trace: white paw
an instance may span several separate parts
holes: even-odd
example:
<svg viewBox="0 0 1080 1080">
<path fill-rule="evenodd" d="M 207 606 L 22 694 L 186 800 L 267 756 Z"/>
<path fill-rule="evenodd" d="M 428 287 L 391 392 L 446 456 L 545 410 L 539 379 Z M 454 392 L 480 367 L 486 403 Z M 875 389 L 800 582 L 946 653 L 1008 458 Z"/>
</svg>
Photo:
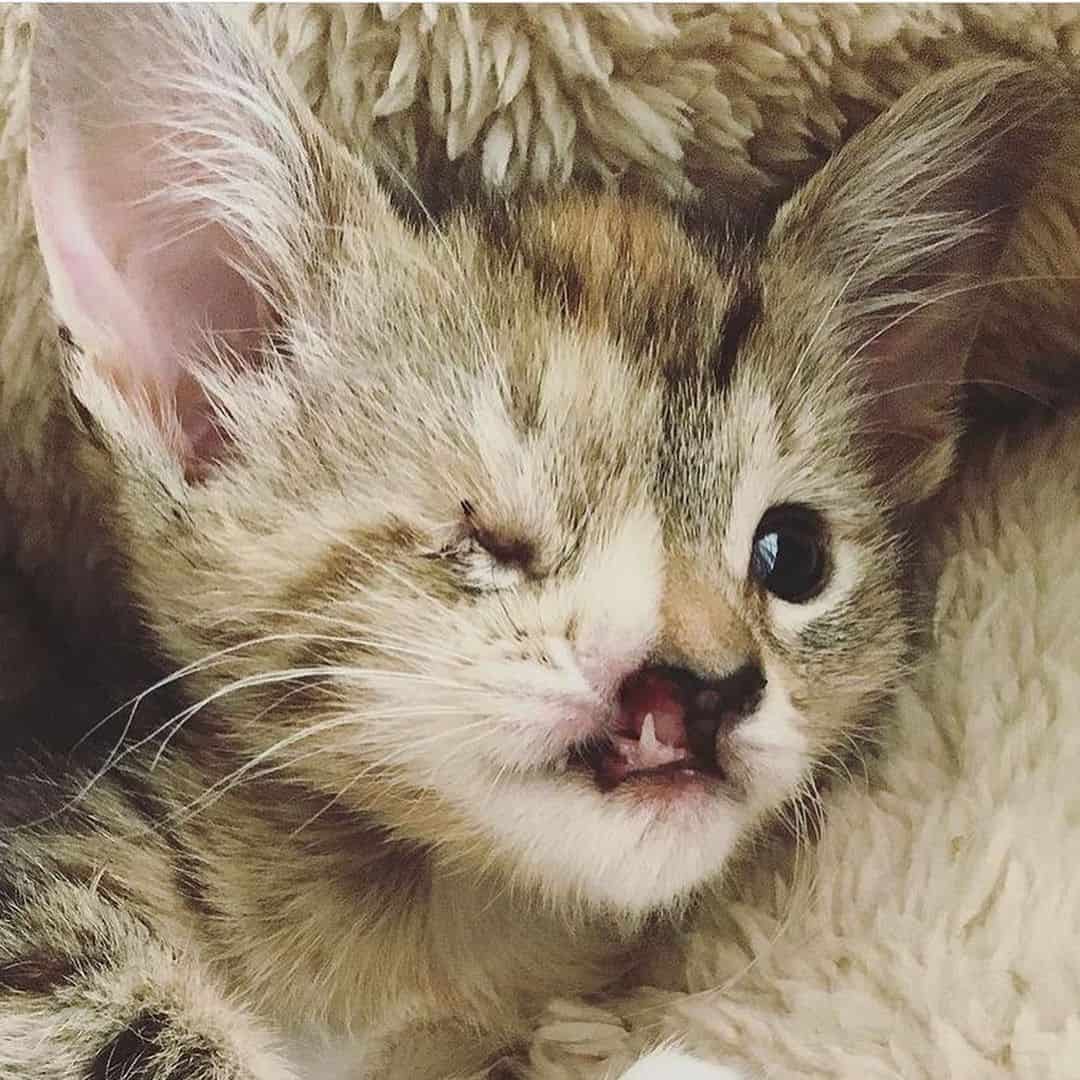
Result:
<svg viewBox="0 0 1080 1080">
<path fill-rule="evenodd" d="M 746 1080 L 742 1074 L 731 1068 L 704 1062 L 678 1050 L 668 1048 L 658 1050 L 646 1055 L 620 1076 L 617 1080 Z"/>
</svg>

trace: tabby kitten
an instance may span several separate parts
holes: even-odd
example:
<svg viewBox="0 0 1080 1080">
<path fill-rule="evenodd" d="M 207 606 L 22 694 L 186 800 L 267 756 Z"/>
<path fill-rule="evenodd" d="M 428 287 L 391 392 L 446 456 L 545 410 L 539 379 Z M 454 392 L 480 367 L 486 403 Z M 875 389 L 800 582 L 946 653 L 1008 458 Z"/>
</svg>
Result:
<svg viewBox="0 0 1080 1080">
<path fill-rule="evenodd" d="M 1017 63 L 980 63 L 924 85 L 854 139 L 784 208 L 760 246 L 694 238 L 668 210 L 610 197 L 576 195 L 487 215 L 462 213 L 432 235 L 412 230 L 393 213 L 366 166 L 324 136 L 275 67 L 215 13 L 194 7 L 43 8 L 33 55 L 31 189 L 77 416 L 115 471 L 129 585 L 190 707 L 153 718 L 154 694 L 140 701 L 110 768 L 81 783 L 34 766 L 5 785 L 0 938 L 0 1076 L 51 1078 L 445 1077 L 484 1065 L 521 1038 L 549 995 L 593 992 L 623 972 L 676 911 L 785 805 L 812 787 L 815 769 L 870 738 L 907 661 L 905 519 L 948 475 L 956 433 L 952 401 L 995 262 L 1070 99 L 1056 75 Z M 658 1058 L 632 1075 L 676 1076 L 678 1066 Z"/>
</svg>

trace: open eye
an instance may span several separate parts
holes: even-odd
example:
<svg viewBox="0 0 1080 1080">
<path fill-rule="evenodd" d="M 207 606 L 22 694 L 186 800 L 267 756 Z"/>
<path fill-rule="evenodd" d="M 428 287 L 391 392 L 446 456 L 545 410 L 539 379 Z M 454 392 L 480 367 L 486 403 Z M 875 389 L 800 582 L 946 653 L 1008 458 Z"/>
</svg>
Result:
<svg viewBox="0 0 1080 1080">
<path fill-rule="evenodd" d="M 777 598 L 792 603 L 805 603 L 821 592 L 828 579 L 830 570 L 827 530 L 822 516 L 811 508 L 797 504 L 785 504 L 768 509 L 759 523 L 754 536 L 750 562 L 750 576 Z"/>
</svg>

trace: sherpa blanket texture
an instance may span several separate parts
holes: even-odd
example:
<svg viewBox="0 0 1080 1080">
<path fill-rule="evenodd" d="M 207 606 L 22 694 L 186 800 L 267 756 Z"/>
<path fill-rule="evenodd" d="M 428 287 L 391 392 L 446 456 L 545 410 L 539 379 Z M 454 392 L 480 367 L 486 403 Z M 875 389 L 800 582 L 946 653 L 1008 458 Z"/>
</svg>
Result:
<svg viewBox="0 0 1080 1080">
<path fill-rule="evenodd" d="M 878 783 L 856 776 L 831 796 L 823 838 L 790 869 L 764 861 L 712 919 L 695 926 L 685 951 L 650 976 L 659 985 L 597 1003 L 555 1002 L 535 1035 L 531 1061 L 537 1080 L 601 1080 L 662 1039 L 679 1039 L 706 1060 L 731 1062 L 768 1078 L 1080 1079 L 1080 638 L 1080 423 L 1063 419 L 1009 449 L 1001 447 L 971 467 L 953 492 L 954 506 L 929 542 L 943 569 L 929 662 L 901 698 L 896 737 Z M 377 152 L 405 184 L 440 198 L 481 187 L 513 192 L 582 183 L 650 189 L 672 199 L 715 198 L 748 210 L 782 196 L 863 123 L 932 71 L 978 55 L 1080 55 L 1080 9 L 1054 5 L 526 6 L 301 5 L 232 8 L 272 44 L 328 129 L 356 148 Z M 17 5 L 0 13 L 0 294 L 13 297 L 42 287 L 25 190 L 26 69 L 32 13 Z M 9 323 L 4 356 L 33 358 L 34 350 L 13 348 L 41 331 L 40 305 Z"/>
</svg>

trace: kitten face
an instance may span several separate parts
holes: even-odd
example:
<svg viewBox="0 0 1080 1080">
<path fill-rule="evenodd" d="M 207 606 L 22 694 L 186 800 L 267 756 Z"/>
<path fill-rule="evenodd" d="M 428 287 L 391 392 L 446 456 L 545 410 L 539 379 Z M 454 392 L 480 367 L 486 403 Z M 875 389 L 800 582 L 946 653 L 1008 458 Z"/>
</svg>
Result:
<svg viewBox="0 0 1080 1080">
<path fill-rule="evenodd" d="M 304 737 L 301 750 L 321 747 L 311 781 L 356 793 L 364 809 L 383 809 L 386 789 L 403 791 L 393 822 L 445 843 L 447 812 L 464 835 L 550 882 L 623 907 L 654 906 L 717 870 L 749 828 L 807 779 L 812 764 L 840 752 L 893 685 L 903 646 L 896 561 L 885 510 L 857 456 L 842 440 L 846 392 L 830 392 L 828 360 L 818 355 L 803 399 L 768 377 L 772 342 L 765 321 L 734 348 L 729 327 L 748 302 L 739 273 L 713 266 L 662 212 L 615 203 L 570 200 L 503 223 L 506 247 L 493 249 L 486 231 L 463 219 L 445 237 L 452 257 L 433 248 L 403 304 L 425 312 L 419 341 L 396 338 L 380 361 L 341 365 L 376 328 L 354 325 L 326 343 L 329 380 L 308 407 L 320 427 L 304 433 L 282 423 L 281 445 L 258 450 L 259 471 L 291 476 L 296 502 L 242 538 L 247 549 L 226 571 L 259 581 L 238 607 L 238 632 L 311 634 L 268 650 L 242 649 L 243 672 L 321 667 L 324 684 L 259 722 L 285 739 L 329 715 L 329 731 Z M 829 571 L 820 592 L 804 604 L 783 602 L 750 575 L 755 533 L 769 507 L 805 503 L 821 514 Z M 684 682 L 718 683 L 748 667 L 760 673 L 760 700 L 733 698 L 734 728 L 715 734 L 717 760 L 699 770 L 685 728 L 695 691 Z M 648 756 L 665 768 L 622 776 L 621 760 L 636 761 L 647 716 L 678 753 Z M 563 261 L 584 282 L 574 311 L 538 268 Z M 238 459 L 230 464 L 229 516 L 250 467 Z M 191 495 L 200 519 L 218 481 L 211 478 Z M 205 561 L 205 526 L 189 554 Z M 591 248 L 592 264 L 574 263 L 578 244 Z M 323 418 L 335 397 L 342 412 L 331 426 Z M 419 806 L 429 804 L 434 825 L 418 824 Z M 394 338 L 401 321 L 394 316 L 381 333 Z M 259 618 L 259 608 L 294 614 Z M 222 644 L 208 637 L 195 652 Z"/>
<path fill-rule="evenodd" d="M 671 902 L 718 871 L 752 829 L 807 784 L 815 766 L 843 755 L 878 714 L 898 678 L 906 641 L 896 514 L 934 488 L 951 458 L 950 391 L 974 329 L 975 304 L 950 305 L 946 277 L 993 260 L 1005 231 L 979 217 L 1016 170 L 997 163 L 986 133 L 1047 88 L 1021 66 L 983 66 L 953 87 L 929 125 L 924 98 L 908 104 L 884 133 L 864 133 L 785 210 L 759 250 L 696 243 L 667 211 L 614 199 L 573 197 L 493 215 L 463 215 L 433 235 L 416 234 L 395 218 L 365 169 L 313 130 L 282 80 L 210 14 L 151 9 L 76 24 L 78 17 L 45 16 L 35 55 L 34 203 L 59 314 L 80 347 L 72 359 L 73 387 L 121 472 L 134 587 L 169 656 L 197 667 L 189 683 L 213 704 L 185 724 L 192 752 L 237 761 L 234 780 L 274 770 L 459 859 L 498 864 L 554 893 L 635 913 Z M 90 124 L 91 101 L 118 114 Z"/>
<path fill-rule="evenodd" d="M 398 435 L 362 486 L 379 490 L 371 511 L 377 525 L 350 537 L 359 553 L 336 547 L 320 584 L 337 617 L 362 620 L 365 635 L 378 640 L 385 624 L 362 614 L 375 597 L 393 594 L 392 631 L 420 656 L 390 656 L 394 669 L 439 679 L 435 687 L 396 677 L 378 687 L 371 709 L 402 719 L 360 736 L 366 760 L 392 759 L 411 785 L 430 784 L 481 837 L 541 877 L 622 907 L 655 906 L 717 870 L 750 827 L 807 780 L 812 764 L 840 752 L 894 683 L 903 647 L 896 557 L 886 511 L 852 442 L 856 427 L 827 352 L 814 354 L 807 384 L 794 392 L 773 375 L 777 349 L 797 346 L 771 332 L 757 268 L 716 266 L 662 211 L 613 201 L 567 200 L 501 222 L 494 246 L 490 225 L 461 221 L 447 239 L 470 278 L 455 302 L 453 264 L 424 294 L 460 305 L 454 324 L 479 321 L 491 343 L 477 342 L 464 362 L 425 357 L 417 385 L 388 372 L 387 395 L 410 403 Z M 828 573 L 813 599 L 793 604 L 772 595 L 750 572 L 756 532 L 771 506 L 810 505 L 820 514 Z M 702 688 L 748 669 L 760 675 L 758 691 L 725 700 L 731 730 L 715 731 L 715 762 L 687 746 L 690 714 Z M 661 747 L 642 754 L 642 725 L 650 714 Z M 414 416 L 423 413 L 428 429 L 419 448 Z M 348 662 L 361 665 L 373 654 L 359 650 Z M 311 577 L 293 596 L 310 596 Z"/>
</svg>

